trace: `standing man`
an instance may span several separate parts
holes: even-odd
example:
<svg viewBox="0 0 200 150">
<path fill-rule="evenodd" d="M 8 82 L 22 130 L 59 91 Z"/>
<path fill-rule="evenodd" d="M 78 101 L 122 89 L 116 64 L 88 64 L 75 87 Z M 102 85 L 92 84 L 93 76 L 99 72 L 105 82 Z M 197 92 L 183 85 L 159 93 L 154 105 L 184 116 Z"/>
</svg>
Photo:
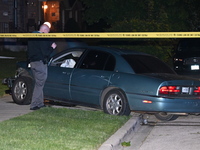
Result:
<svg viewBox="0 0 200 150">
<path fill-rule="evenodd" d="M 30 62 L 31 68 L 33 75 L 35 83 L 34 89 L 33 92 L 32 99 L 30 107 L 30 110 L 37 110 L 43 107 L 45 107 L 44 102 L 43 89 L 45 82 L 47 78 L 47 61 L 49 56 L 53 50 L 54 49 L 55 49 L 57 45 L 53 42 L 48 39 L 44 38 L 37 38 L 33 39 L 30 39 L 28 43 L 28 51 L 27 49 L 28 54 L 28 58 Z M 41 25 L 39 31 L 32 32 L 35 33 L 49 33 L 50 29 L 46 24 L 42 24 L 44 25 Z"/>
</svg>

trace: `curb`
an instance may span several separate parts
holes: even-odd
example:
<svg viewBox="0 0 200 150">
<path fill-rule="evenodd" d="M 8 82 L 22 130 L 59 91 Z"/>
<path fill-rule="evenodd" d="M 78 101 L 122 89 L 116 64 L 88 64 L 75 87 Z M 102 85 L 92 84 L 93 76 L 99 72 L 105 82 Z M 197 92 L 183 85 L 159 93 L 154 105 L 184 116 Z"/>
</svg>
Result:
<svg viewBox="0 0 200 150">
<path fill-rule="evenodd" d="M 123 146 L 120 144 L 128 139 L 131 139 L 128 137 L 133 136 L 134 132 L 141 126 L 142 118 L 138 115 L 140 114 L 134 113 L 132 117 L 118 130 L 106 141 L 102 144 L 98 150 L 119 150 L 123 149 Z"/>
</svg>

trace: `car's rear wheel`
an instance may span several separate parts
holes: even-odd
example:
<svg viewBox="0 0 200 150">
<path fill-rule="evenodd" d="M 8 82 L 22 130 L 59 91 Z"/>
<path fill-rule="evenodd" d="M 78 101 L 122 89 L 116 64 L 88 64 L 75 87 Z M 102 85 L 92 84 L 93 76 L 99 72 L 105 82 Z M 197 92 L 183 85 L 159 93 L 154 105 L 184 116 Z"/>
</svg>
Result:
<svg viewBox="0 0 200 150">
<path fill-rule="evenodd" d="M 103 100 L 103 108 L 104 112 L 112 115 L 128 115 L 126 116 L 130 115 L 130 111 L 131 112 L 125 95 L 119 90 L 118 89 L 114 89 L 114 90 L 109 91 L 105 96 Z"/>
<path fill-rule="evenodd" d="M 158 113 L 154 114 L 157 119 L 164 121 L 170 121 L 175 120 L 180 116 L 176 115 L 170 114 L 163 112 Z"/>
<path fill-rule="evenodd" d="M 14 83 L 12 87 L 12 97 L 14 102 L 20 105 L 27 105 L 31 103 L 31 99 L 33 90 L 33 82 L 31 78 L 29 77 L 23 76 L 21 76 L 17 78 Z"/>
</svg>

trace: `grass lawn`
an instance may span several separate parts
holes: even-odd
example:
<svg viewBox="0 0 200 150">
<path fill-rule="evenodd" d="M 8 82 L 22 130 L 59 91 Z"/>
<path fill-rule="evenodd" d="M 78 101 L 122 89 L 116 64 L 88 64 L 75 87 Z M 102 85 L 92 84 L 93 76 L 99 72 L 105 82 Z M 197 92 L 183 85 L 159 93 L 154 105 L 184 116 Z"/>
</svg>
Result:
<svg viewBox="0 0 200 150">
<path fill-rule="evenodd" d="M 97 150 L 103 142 L 104 142 L 126 122 L 131 117 L 123 116 L 114 116 L 106 114 L 101 111 L 90 111 L 74 109 L 59 108 L 55 108 L 47 107 L 49 108 L 44 108 L 19 117 L 14 118 L 0 123 L 0 150 L 64 150 Z"/>
</svg>

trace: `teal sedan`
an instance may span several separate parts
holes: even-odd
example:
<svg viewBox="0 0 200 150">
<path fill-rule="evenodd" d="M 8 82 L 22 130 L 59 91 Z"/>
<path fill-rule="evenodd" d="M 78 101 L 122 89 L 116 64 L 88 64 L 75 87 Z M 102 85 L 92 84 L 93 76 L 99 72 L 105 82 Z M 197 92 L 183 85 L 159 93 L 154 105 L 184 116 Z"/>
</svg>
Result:
<svg viewBox="0 0 200 150">
<path fill-rule="evenodd" d="M 83 105 L 100 108 L 106 113 L 113 115 L 129 115 L 132 111 L 137 112 L 154 114 L 159 120 L 175 120 L 179 115 L 200 114 L 200 80 L 177 75 L 172 69 L 163 62 L 157 58 L 148 54 L 143 53 L 131 50 L 126 50 L 113 48 L 92 46 L 86 46 L 84 47 L 76 47 L 65 50 L 51 57 L 48 63 L 48 77 L 44 89 L 44 95 L 47 100 L 77 105 Z M 22 105 L 26 104 L 30 104 L 33 87 L 33 80 L 31 71 L 26 62 L 18 62 L 17 64 L 18 68 L 15 77 L 11 79 L 10 78 L 4 79 L 4 83 L 8 85 L 10 89 L 12 97 L 15 103 Z"/>
</svg>

